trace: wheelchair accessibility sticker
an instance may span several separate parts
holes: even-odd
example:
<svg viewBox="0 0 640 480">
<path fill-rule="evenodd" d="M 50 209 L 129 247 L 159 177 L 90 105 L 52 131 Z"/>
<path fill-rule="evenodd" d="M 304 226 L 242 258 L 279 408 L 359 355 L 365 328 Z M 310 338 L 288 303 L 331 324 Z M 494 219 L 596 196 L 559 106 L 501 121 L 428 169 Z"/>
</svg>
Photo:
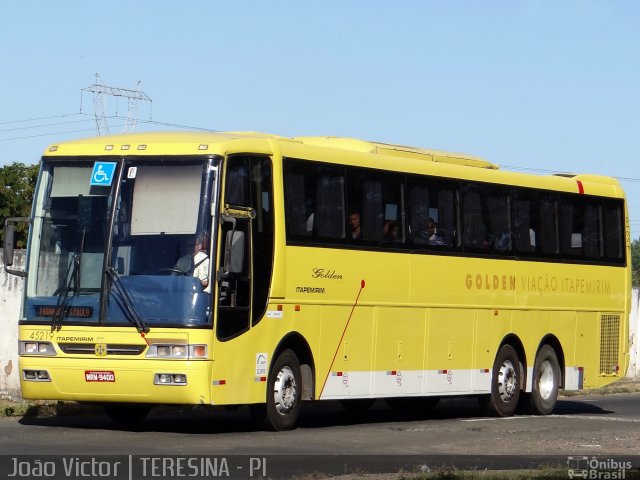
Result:
<svg viewBox="0 0 640 480">
<path fill-rule="evenodd" d="M 115 162 L 96 162 L 94 165 L 91 177 L 90 186 L 111 186 L 117 163 Z"/>
</svg>

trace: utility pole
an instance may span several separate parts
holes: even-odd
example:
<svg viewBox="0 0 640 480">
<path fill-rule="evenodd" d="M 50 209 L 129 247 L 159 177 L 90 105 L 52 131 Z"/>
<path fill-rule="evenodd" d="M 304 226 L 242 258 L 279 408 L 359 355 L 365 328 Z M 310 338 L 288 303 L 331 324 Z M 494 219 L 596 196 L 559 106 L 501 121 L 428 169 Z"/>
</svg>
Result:
<svg viewBox="0 0 640 480">
<path fill-rule="evenodd" d="M 94 113 L 96 122 L 97 135 L 109 134 L 109 131 L 107 101 L 107 96 L 116 97 L 116 106 L 114 118 L 123 118 L 118 116 L 117 103 L 118 98 L 122 97 L 127 99 L 127 114 L 123 130 L 125 133 L 135 129 L 138 119 L 138 102 L 141 101 L 149 102 L 150 113 L 151 111 L 152 101 L 150 97 L 142 91 L 141 82 L 138 82 L 136 90 L 126 89 L 102 84 L 99 74 L 96 73 L 96 83 L 81 90 L 81 102 L 80 111 L 82 114 L 82 93 L 88 92 L 93 94 Z M 149 118 L 151 120 L 151 112 Z"/>
</svg>

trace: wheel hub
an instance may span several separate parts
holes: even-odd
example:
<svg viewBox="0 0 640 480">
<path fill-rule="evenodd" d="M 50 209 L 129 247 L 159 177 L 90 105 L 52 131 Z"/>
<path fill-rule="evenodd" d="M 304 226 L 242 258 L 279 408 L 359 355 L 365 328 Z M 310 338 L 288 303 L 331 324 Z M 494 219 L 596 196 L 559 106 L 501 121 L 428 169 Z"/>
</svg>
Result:
<svg viewBox="0 0 640 480">
<path fill-rule="evenodd" d="M 538 381 L 538 391 L 541 397 L 545 400 L 550 398 L 554 389 L 555 382 L 554 379 L 554 373 L 552 365 L 550 361 L 546 360 L 539 366 L 539 371 L 540 373 Z"/>
<path fill-rule="evenodd" d="M 518 387 L 517 384 L 517 376 L 513 364 L 507 359 L 500 367 L 498 374 L 498 393 L 503 402 L 508 402 L 512 399 L 516 392 Z"/>
<path fill-rule="evenodd" d="M 283 415 L 288 413 L 295 406 L 297 395 L 297 386 L 293 372 L 289 367 L 285 366 L 278 372 L 274 385 L 274 401 L 276 410 Z"/>
</svg>

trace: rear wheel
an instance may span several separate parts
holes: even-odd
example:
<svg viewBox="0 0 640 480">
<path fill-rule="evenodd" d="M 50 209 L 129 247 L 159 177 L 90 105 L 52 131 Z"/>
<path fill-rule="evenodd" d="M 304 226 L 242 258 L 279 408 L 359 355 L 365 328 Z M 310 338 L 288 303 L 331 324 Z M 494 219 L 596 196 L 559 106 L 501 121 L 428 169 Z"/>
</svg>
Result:
<svg viewBox="0 0 640 480">
<path fill-rule="evenodd" d="M 555 407 L 561 379 L 560 369 L 556 354 L 553 348 L 548 345 L 543 345 L 537 355 L 534 366 L 532 391 L 530 397 L 530 406 L 532 413 L 540 415 L 547 415 L 551 413 Z"/>
<path fill-rule="evenodd" d="M 288 349 L 284 351 L 279 355 L 271 369 L 267 386 L 266 421 L 267 426 L 277 431 L 294 429 L 301 409 L 302 386 L 300 365 L 298 358 L 294 352 Z"/>
<path fill-rule="evenodd" d="M 488 407 L 491 414 L 502 417 L 511 416 L 514 412 L 517 406 L 520 393 L 520 388 L 521 382 L 520 365 L 517 353 L 511 345 L 505 344 L 499 351 L 494 363 L 492 377 L 491 390 L 491 394 Z"/>
<path fill-rule="evenodd" d="M 112 404 L 104 405 L 105 413 L 115 422 L 125 424 L 138 423 L 144 420 L 150 411 L 151 407 L 144 405 L 113 404 Z"/>
</svg>

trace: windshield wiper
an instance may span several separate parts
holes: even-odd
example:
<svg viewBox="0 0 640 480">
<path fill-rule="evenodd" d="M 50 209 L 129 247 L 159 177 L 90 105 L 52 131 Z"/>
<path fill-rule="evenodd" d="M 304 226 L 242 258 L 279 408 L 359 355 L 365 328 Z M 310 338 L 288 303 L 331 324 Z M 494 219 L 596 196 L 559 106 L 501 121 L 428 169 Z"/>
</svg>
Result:
<svg viewBox="0 0 640 480">
<path fill-rule="evenodd" d="M 69 264 L 65 277 L 64 284 L 53 294 L 58 296 L 54 314 L 52 317 L 51 327 L 51 331 L 60 330 L 67 310 L 70 302 L 69 292 L 73 283 L 74 289 L 74 296 L 78 292 L 80 281 L 80 274 L 81 254 L 75 254 L 74 252 L 72 260 Z"/>
<path fill-rule="evenodd" d="M 150 331 L 149 327 L 145 324 L 142 318 L 135 308 L 134 304 L 128 293 L 122 284 L 121 280 L 115 269 L 112 267 L 108 267 L 105 273 L 107 277 L 115 287 L 117 295 L 115 298 L 127 318 L 136 328 L 139 333 L 147 333 Z"/>
</svg>

